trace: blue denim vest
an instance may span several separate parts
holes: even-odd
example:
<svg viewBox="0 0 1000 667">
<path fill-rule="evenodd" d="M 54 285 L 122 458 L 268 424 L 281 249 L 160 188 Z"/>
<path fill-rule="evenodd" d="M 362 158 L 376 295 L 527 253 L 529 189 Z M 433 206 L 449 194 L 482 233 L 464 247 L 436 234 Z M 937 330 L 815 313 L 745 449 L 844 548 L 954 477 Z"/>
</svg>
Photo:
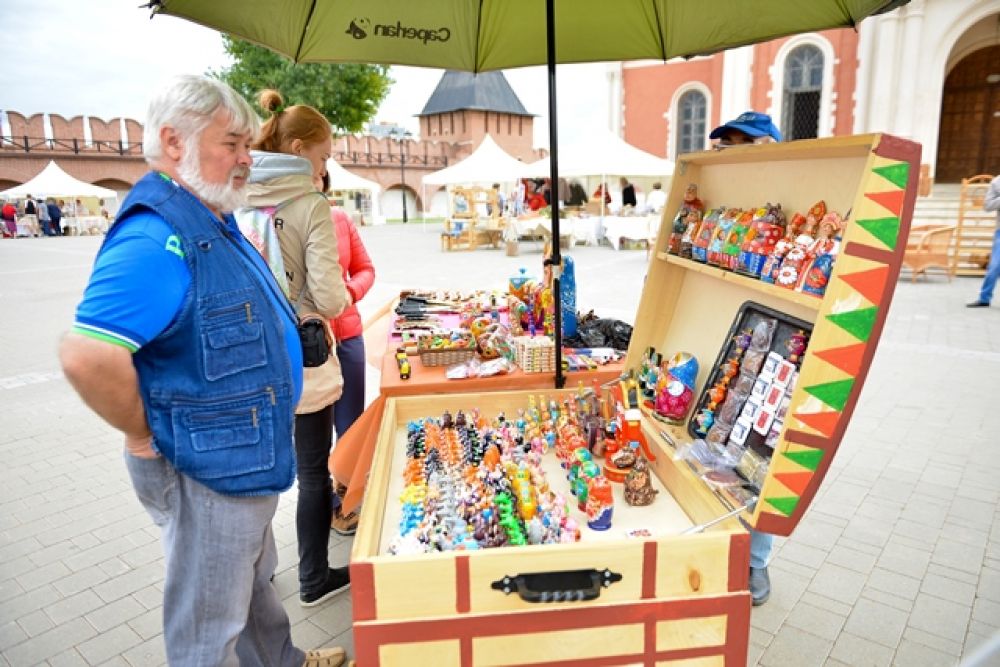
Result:
<svg viewBox="0 0 1000 667">
<path fill-rule="evenodd" d="M 154 446 L 180 472 L 223 494 L 244 496 L 274 494 L 289 489 L 294 478 L 295 464 L 293 443 L 294 393 L 291 364 L 283 335 L 284 317 L 296 322 L 296 317 L 271 276 L 247 254 L 248 245 L 241 245 L 191 193 L 154 172 L 143 177 L 127 196 L 107 238 L 113 236 L 121 221 L 140 211 L 150 210 L 160 215 L 174 230 L 193 280 L 177 316 L 165 331 L 133 355 Z M 279 295 L 285 311 L 276 313 L 268 288 Z"/>
</svg>

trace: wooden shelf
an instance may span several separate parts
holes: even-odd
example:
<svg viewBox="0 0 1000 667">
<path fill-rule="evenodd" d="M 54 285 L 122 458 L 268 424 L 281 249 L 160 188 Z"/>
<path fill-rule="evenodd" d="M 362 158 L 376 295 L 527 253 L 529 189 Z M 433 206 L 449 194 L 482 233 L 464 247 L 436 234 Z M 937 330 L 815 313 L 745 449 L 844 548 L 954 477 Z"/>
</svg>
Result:
<svg viewBox="0 0 1000 667">
<path fill-rule="evenodd" d="M 822 298 L 783 288 L 752 278 L 726 270 L 663 252 L 657 252 L 657 258 L 691 271 L 706 275 L 731 284 L 735 284 L 745 288 L 757 291 L 788 302 L 793 303 L 817 312 L 822 302 Z"/>
</svg>

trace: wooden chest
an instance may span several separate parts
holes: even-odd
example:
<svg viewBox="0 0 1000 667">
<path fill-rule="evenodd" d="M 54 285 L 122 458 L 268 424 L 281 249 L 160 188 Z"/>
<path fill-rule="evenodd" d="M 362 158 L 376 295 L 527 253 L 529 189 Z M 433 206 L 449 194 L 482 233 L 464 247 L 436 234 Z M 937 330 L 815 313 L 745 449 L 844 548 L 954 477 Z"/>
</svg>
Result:
<svg viewBox="0 0 1000 667">
<path fill-rule="evenodd" d="M 652 506 L 628 508 L 616 488 L 614 527 L 603 534 L 584 528 L 580 542 L 415 555 L 389 555 L 387 547 L 398 526 L 407 421 L 477 407 L 487 414 L 515 414 L 537 390 L 387 398 L 351 561 L 356 656 L 360 665 L 722 665 L 733 667 L 746 663 L 750 608 L 748 584 L 749 534 L 740 518 L 726 518 L 697 533 L 684 531 L 719 518 L 734 508 L 733 500 L 707 486 L 691 464 L 676 458 L 675 446 L 691 439 L 684 426 L 668 426 L 644 413 L 641 428 L 657 459 L 652 465 L 659 494 Z M 679 160 L 657 243 L 651 258 L 626 366 L 636 366 L 647 345 L 667 353 L 684 350 L 695 355 L 702 364 L 696 385 L 702 391 L 739 308 L 749 301 L 812 324 L 812 334 L 755 512 L 741 519 L 764 531 L 787 536 L 800 520 L 824 476 L 856 406 L 886 315 L 898 273 L 915 194 L 920 146 L 885 134 L 739 148 L 691 155 Z M 665 253 L 672 220 L 689 182 L 696 182 L 707 204 L 755 205 L 779 200 L 788 211 L 804 210 L 818 199 L 851 216 L 825 297 L 819 299 Z"/>
</svg>

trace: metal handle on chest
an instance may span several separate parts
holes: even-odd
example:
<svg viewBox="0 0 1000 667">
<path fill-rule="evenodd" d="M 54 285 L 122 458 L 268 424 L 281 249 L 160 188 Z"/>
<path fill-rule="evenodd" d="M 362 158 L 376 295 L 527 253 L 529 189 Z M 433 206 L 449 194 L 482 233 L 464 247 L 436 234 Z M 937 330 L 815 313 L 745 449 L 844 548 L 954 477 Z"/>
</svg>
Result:
<svg viewBox="0 0 1000 667">
<path fill-rule="evenodd" d="M 529 573 L 507 576 L 491 583 L 491 588 L 509 594 L 516 592 L 524 601 L 533 603 L 546 602 L 566 602 L 592 600 L 600 596 L 601 590 L 622 579 L 622 575 L 608 570 L 582 569 L 563 571 Z"/>
</svg>

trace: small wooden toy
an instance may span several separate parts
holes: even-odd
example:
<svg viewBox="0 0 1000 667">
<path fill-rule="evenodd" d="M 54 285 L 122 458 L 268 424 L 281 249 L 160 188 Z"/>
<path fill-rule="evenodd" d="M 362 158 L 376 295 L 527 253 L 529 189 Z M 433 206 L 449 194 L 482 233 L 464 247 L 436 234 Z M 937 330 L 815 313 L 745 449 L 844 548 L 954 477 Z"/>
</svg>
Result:
<svg viewBox="0 0 1000 667">
<path fill-rule="evenodd" d="M 640 457 L 627 475 L 624 484 L 624 496 L 627 503 L 634 506 L 645 506 L 652 503 L 658 491 L 653 487 L 650 473 L 647 462 Z"/>
</svg>

